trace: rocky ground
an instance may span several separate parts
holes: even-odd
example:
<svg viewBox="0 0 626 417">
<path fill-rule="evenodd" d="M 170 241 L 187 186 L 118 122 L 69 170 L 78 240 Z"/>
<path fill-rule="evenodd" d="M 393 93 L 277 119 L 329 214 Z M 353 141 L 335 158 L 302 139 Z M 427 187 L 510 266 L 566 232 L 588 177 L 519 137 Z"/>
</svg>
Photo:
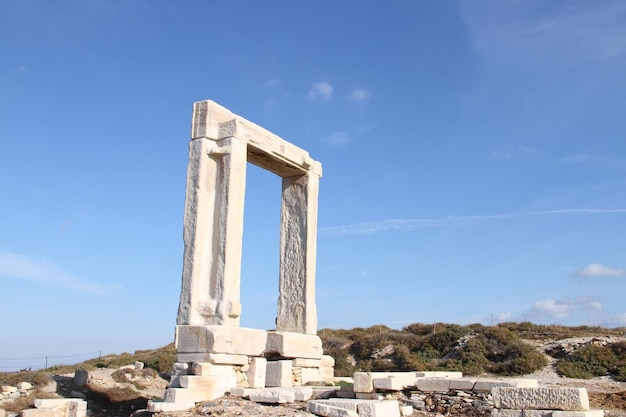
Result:
<svg viewBox="0 0 626 417">
<path fill-rule="evenodd" d="M 162 397 L 168 384 L 167 380 L 153 372 L 138 372 L 128 371 L 129 381 L 124 383 L 116 382 L 111 375 L 118 370 L 105 368 L 89 372 L 89 378 L 86 387 L 79 388 L 74 385 L 74 374 L 55 376 L 58 393 L 65 397 L 79 397 L 88 400 L 89 415 L 93 417 L 146 417 L 151 414 L 144 411 L 148 400 Z M 551 363 L 544 368 L 523 378 L 537 379 L 542 386 L 557 386 L 584 387 L 588 391 L 592 408 L 605 410 L 606 417 L 626 417 L 626 382 L 615 381 L 608 377 L 600 377 L 587 380 L 560 377 L 556 372 L 554 367 L 556 360 L 546 354 Z M 209 416 L 232 417 L 246 416 L 251 417 L 301 417 L 314 415 L 306 411 L 306 403 L 296 403 L 284 405 L 271 405 L 259 404 L 243 399 L 227 397 L 198 404 L 194 409 L 188 411 L 159 413 L 153 417 L 188 417 Z M 533 343 L 543 352 L 549 349 L 561 349 L 565 351 L 578 344 L 589 341 L 582 338 L 551 342 L 539 342 Z M 436 417 L 436 413 L 416 412 L 415 416 Z M 463 414 L 468 417 L 476 417 L 485 413 Z M 484 377 L 493 377 L 491 374 Z"/>
<path fill-rule="evenodd" d="M 626 382 L 618 382 L 606 377 L 594 378 L 589 380 L 566 378 L 560 376 L 555 372 L 553 362 L 543 369 L 524 377 L 536 379 L 544 386 L 559 386 L 582 387 L 586 388 L 589 394 L 592 408 L 604 409 L 607 417 L 626 417 Z M 188 411 L 160 413 L 154 417 L 188 417 L 209 416 L 232 417 L 246 416 L 253 417 L 293 417 L 314 416 L 306 411 L 306 403 L 298 403 L 283 405 L 269 405 L 259 404 L 243 399 L 226 397 L 212 401 L 205 402 Z M 131 415 L 138 417 L 144 417 L 149 414 L 143 411 L 148 398 L 161 397 L 167 383 L 163 378 L 157 378 L 149 381 L 144 381 L 146 388 L 138 391 L 142 394 L 138 400 L 122 402 L 113 408 L 107 401 L 90 400 L 90 408 L 94 417 L 115 416 L 121 417 Z M 115 370 L 103 369 L 90 373 L 91 379 L 90 386 L 111 386 L 115 384 L 110 375 Z M 422 412 L 417 414 L 426 417 L 436 415 Z"/>
</svg>

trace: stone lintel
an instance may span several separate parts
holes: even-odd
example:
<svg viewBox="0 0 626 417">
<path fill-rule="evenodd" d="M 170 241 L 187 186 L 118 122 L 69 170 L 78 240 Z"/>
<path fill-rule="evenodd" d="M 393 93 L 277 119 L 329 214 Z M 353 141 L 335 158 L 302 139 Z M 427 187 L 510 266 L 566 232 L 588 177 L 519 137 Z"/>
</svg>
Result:
<svg viewBox="0 0 626 417">
<path fill-rule="evenodd" d="M 225 353 L 234 355 L 261 356 L 265 350 L 267 339 L 267 332 L 263 330 L 254 329 L 230 326 L 214 325 L 199 326 L 183 325 L 177 325 L 176 330 L 175 346 L 178 353 L 179 361 L 184 361 L 181 354 L 189 353 L 193 354 L 198 353 Z"/>
<path fill-rule="evenodd" d="M 323 354 L 322 343 L 321 339 L 316 335 L 288 332 L 271 331 L 267 333 L 267 346 L 266 351 L 269 353 L 276 353 L 283 358 L 298 358 L 321 359 Z"/>
<path fill-rule="evenodd" d="M 288 177 L 302 175 L 310 171 L 314 172 L 321 177 L 322 173 L 321 164 L 311 158 L 307 152 L 263 128 L 231 112 L 227 109 L 210 100 L 193 103 L 193 121 L 191 133 L 191 140 L 203 138 L 214 140 L 219 140 L 229 137 L 234 137 L 248 144 L 248 161 L 272 172 L 282 177 Z"/>
</svg>

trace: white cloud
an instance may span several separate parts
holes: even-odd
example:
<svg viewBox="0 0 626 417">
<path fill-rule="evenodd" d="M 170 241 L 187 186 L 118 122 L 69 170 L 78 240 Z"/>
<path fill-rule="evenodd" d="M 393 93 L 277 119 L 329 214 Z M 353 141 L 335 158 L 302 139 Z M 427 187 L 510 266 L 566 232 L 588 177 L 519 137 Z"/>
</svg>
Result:
<svg viewBox="0 0 626 417">
<path fill-rule="evenodd" d="M 511 320 L 511 319 L 513 316 L 514 315 L 510 312 L 504 312 L 506 313 L 502 313 L 498 314 L 496 318 L 497 322 L 505 322 Z"/>
<path fill-rule="evenodd" d="M 599 209 L 573 208 L 571 209 L 563 209 L 488 215 L 452 216 L 430 219 L 426 218 L 408 219 L 392 219 L 379 221 L 365 222 L 361 222 L 345 225 L 323 227 L 319 229 L 320 236 L 330 236 L 334 237 L 338 236 L 360 234 L 372 234 L 380 232 L 393 231 L 408 231 L 426 227 L 442 227 L 454 225 L 473 224 L 490 221 L 517 219 L 535 216 L 564 215 L 589 215 L 612 214 L 622 214 L 626 213 L 626 209 Z"/>
<path fill-rule="evenodd" d="M 542 320 L 561 320 L 569 318 L 575 313 L 580 312 L 586 315 L 597 313 L 602 311 L 603 307 L 602 303 L 594 296 L 587 296 L 585 297 L 580 297 L 574 300 L 568 299 L 554 300 L 556 299 L 547 299 L 535 302 L 527 314 L 530 318 Z"/>
<path fill-rule="evenodd" d="M 364 101 L 368 100 L 371 96 L 371 93 L 365 89 L 357 88 L 358 89 L 354 89 L 350 95 L 350 98 L 355 101 Z"/>
<path fill-rule="evenodd" d="M 575 307 L 569 300 L 561 301 L 563 300 L 546 299 L 534 303 L 533 307 L 529 311 L 529 316 L 541 319 L 563 319 L 569 317 Z"/>
<path fill-rule="evenodd" d="M 333 132 L 327 136 L 326 141 L 329 145 L 333 146 L 338 148 L 346 146 L 351 142 L 350 136 L 344 132 Z"/>
<path fill-rule="evenodd" d="M 614 268 L 610 267 L 597 263 L 592 263 L 581 269 L 575 272 L 575 276 L 582 277 L 621 277 L 626 276 L 626 270 L 619 268 Z"/>
<path fill-rule="evenodd" d="M 318 82 L 313 85 L 307 94 L 307 98 L 311 99 L 315 99 L 320 98 L 325 100 L 329 100 L 332 96 L 333 92 L 333 88 L 332 85 L 326 82 Z"/>
<path fill-rule="evenodd" d="M 116 286 L 106 286 L 96 283 L 89 282 L 73 275 L 72 273 L 49 262 L 31 258 L 22 255 L 6 252 L 0 253 L 0 278 L 11 278 L 40 283 L 51 286 L 60 287 L 83 293 L 94 294 L 101 294 L 113 290 L 118 290 L 122 287 Z"/>
<path fill-rule="evenodd" d="M 511 151 L 493 150 L 490 154 L 492 157 L 500 159 L 507 159 L 513 156 Z"/>
<path fill-rule="evenodd" d="M 276 78 L 272 78 L 264 82 L 263 85 L 264 87 L 269 89 L 273 88 L 278 87 L 281 85 L 280 80 Z"/>
</svg>

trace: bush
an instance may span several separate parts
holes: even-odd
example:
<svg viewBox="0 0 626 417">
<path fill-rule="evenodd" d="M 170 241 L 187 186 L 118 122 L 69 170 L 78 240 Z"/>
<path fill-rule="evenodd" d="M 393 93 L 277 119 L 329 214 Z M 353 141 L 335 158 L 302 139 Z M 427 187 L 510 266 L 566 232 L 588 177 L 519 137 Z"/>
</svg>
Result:
<svg viewBox="0 0 626 417">
<path fill-rule="evenodd" d="M 558 373 L 566 377 L 575 378 L 589 379 L 596 376 L 604 376 L 617 372 L 618 359 L 610 347 L 592 344 L 590 344 L 576 350 L 558 362 L 556 369 Z"/>
</svg>

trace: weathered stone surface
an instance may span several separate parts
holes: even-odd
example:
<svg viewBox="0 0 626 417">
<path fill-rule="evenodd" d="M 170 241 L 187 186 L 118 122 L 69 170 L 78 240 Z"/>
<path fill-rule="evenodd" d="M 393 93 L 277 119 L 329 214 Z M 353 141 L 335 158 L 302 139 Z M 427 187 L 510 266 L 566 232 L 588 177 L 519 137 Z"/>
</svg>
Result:
<svg viewBox="0 0 626 417">
<path fill-rule="evenodd" d="M 552 417 L 553 410 L 540 410 L 528 409 L 524 410 L 506 409 L 500 409 L 494 408 L 491 412 L 491 417 Z"/>
<path fill-rule="evenodd" d="M 1 386 L 1 391 L 4 393 L 9 393 L 18 391 L 18 388 L 15 386 L 14 386 L 5 385 Z"/>
<path fill-rule="evenodd" d="M 180 377 L 180 383 L 182 388 L 212 390 L 229 390 L 237 385 L 237 380 L 234 374 L 230 376 L 219 375 L 215 376 L 207 376 L 185 375 Z"/>
<path fill-rule="evenodd" d="M 266 365 L 266 374 L 265 387 L 291 387 L 293 384 L 292 361 L 288 360 L 283 360 L 279 361 L 268 361 Z"/>
<path fill-rule="evenodd" d="M 462 372 L 452 371 L 420 371 L 415 373 L 417 377 L 430 378 L 449 378 L 453 379 L 458 378 L 462 378 Z"/>
<path fill-rule="evenodd" d="M 444 393 L 450 390 L 451 380 L 444 378 L 417 378 L 416 382 L 416 386 L 418 390 L 426 392 L 442 392 Z"/>
<path fill-rule="evenodd" d="M 582 388 L 520 388 L 496 387 L 492 389 L 493 400 L 496 408 L 505 409 L 548 409 L 570 411 L 585 411 L 589 410 L 589 401 L 586 389 Z"/>
<path fill-rule="evenodd" d="M 373 378 L 372 383 L 374 389 L 386 390 L 395 391 L 400 391 L 405 389 L 408 387 L 412 387 L 416 386 L 417 378 L 413 377 L 406 378 L 396 377 L 394 378 Z"/>
<path fill-rule="evenodd" d="M 265 350 L 267 341 L 267 332 L 261 330 L 229 326 L 219 326 L 215 325 L 203 326 L 182 326 L 180 325 L 176 327 L 176 344 L 177 352 L 188 352 L 225 353 L 238 355 L 257 356 L 261 356 Z"/>
<path fill-rule="evenodd" d="M 21 417 L 58 417 L 55 414 L 54 410 L 49 408 L 45 408 L 47 409 L 28 409 L 22 410 L 21 415 Z"/>
<path fill-rule="evenodd" d="M 224 396 L 228 389 L 216 389 L 214 390 L 198 388 L 191 389 L 189 388 L 169 388 L 165 390 L 164 401 L 167 402 L 187 403 L 211 400 Z"/>
<path fill-rule="evenodd" d="M 398 401 L 394 400 L 386 400 L 384 401 L 365 401 L 358 404 L 357 412 L 360 417 L 400 417 L 400 413 Z"/>
<path fill-rule="evenodd" d="M 450 382 L 450 390 L 472 390 L 474 386 L 476 380 L 475 379 L 467 378 L 460 378 L 458 379 L 451 379 Z"/>
<path fill-rule="evenodd" d="M 33 388 L 32 384 L 29 382 L 18 382 L 17 385 L 18 390 L 29 390 Z"/>
<path fill-rule="evenodd" d="M 321 339 L 316 335 L 287 332 L 271 331 L 267 333 L 267 339 L 266 352 L 274 352 L 285 358 L 300 358 L 321 359 L 323 352 Z"/>
<path fill-rule="evenodd" d="M 473 390 L 479 392 L 490 392 L 493 388 L 498 387 L 526 388 L 538 388 L 538 381 L 535 379 L 490 379 L 486 380 L 482 379 L 478 379 L 474 385 Z"/>
<path fill-rule="evenodd" d="M 322 364 L 322 360 L 320 359 L 300 358 L 296 358 L 292 360 L 293 367 L 303 367 L 318 368 L 323 365 Z"/>
<path fill-rule="evenodd" d="M 250 360 L 249 368 L 246 373 L 248 381 L 250 388 L 264 388 L 266 381 L 266 370 L 267 362 L 266 358 L 255 357 Z"/>
<path fill-rule="evenodd" d="M 354 391 L 365 393 L 374 391 L 373 383 L 373 379 L 378 378 L 411 378 L 416 377 L 416 372 L 354 372 Z"/>
<path fill-rule="evenodd" d="M 319 401 L 309 401 L 307 404 L 307 410 L 312 413 L 320 416 L 327 417 L 359 417 L 358 413 L 354 410 L 350 410 L 332 405 Z"/>
<path fill-rule="evenodd" d="M 173 371 L 170 377 L 170 387 L 172 388 L 176 387 L 180 387 L 180 377 L 183 375 L 188 375 L 191 371 L 191 367 L 189 363 L 181 362 L 176 362 L 173 366 Z"/>
<path fill-rule="evenodd" d="M 562 411 L 556 410 L 552 412 L 552 417 L 604 417 L 604 410 L 599 410 L 577 411 Z"/>
<path fill-rule="evenodd" d="M 295 401 L 296 395 L 294 392 L 289 390 L 273 389 L 266 388 L 266 389 L 255 390 L 249 394 L 249 399 L 256 402 L 267 403 L 290 403 Z"/>
<path fill-rule="evenodd" d="M 194 375 L 201 376 L 214 376 L 235 377 L 235 371 L 233 365 L 218 365 L 210 363 L 205 362 L 203 363 L 193 363 L 191 371 Z"/>
<path fill-rule="evenodd" d="M 304 385 L 308 383 L 323 383 L 324 379 L 321 373 L 319 368 L 306 368 L 302 367 L 301 370 L 301 384 Z"/>
<path fill-rule="evenodd" d="M 346 399 L 339 399 L 335 398 L 335 399 L 322 400 L 318 400 L 310 401 L 311 402 L 319 403 L 352 411 L 357 412 L 358 404 L 368 400 Z"/>
<path fill-rule="evenodd" d="M 39 409 L 48 408 L 52 408 L 69 406 L 71 404 L 75 404 L 76 409 L 81 410 L 87 410 L 87 402 L 79 399 L 54 398 L 56 399 L 34 399 L 34 406 Z"/>
<path fill-rule="evenodd" d="M 407 417 L 412 415 L 414 411 L 413 407 L 409 405 L 403 405 L 401 406 L 400 407 L 400 415 L 403 417 Z"/>
<path fill-rule="evenodd" d="M 217 364 L 221 364 L 244 365 L 248 364 L 248 356 L 244 355 L 239 355 L 219 353 L 208 353 L 206 362 Z"/>
</svg>

